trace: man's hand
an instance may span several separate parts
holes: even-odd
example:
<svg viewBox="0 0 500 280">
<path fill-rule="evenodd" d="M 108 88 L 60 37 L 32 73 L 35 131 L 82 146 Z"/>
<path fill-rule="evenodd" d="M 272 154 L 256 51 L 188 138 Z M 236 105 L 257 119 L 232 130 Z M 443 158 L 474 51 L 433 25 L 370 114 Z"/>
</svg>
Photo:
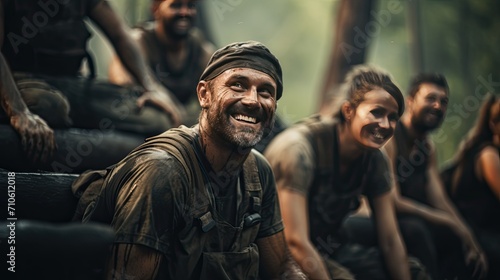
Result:
<svg viewBox="0 0 500 280">
<path fill-rule="evenodd" d="M 464 256 L 466 265 L 470 267 L 473 265 L 474 270 L 472 276 L 476 279 L 480 279 L 484 278 L 487 274 L 488 268 L 488 264 L 485 253 L 476 241 L 470 232 L 466 227 L 454 224 L 452 226 L 460 237 L 464 245 Z"/>
<path fill-rule="evenodd" d="M 156 90 L 152 90 L 146 91 L 138 98 L 137 103 L 138 107 L 141 108 L 146 104 L 149 104 L 157 107 L 164 111 L 171 118 L 173 126 L 176 127 L 182 124 L 185 118 L 186 114 L 184 109 L 175 98 L 176 97 L 171 97 L 170 93 L 165 90 L 158 89 Z"/>
<path fill-rule="evenodd" d="M 28 111 L 24 113 L 15 115 L 10 118 L 10 122 L 13 127 L 19 134 L 21 138 L 22 148 L 33 163 L 37 163 L 41 162 L 44 163 L 51 159 L 56 148 L 56 144 L 53 131 L 47 124 L 46 122 L 37 115 Z"/>
<path fill-rule="evenodd" d="M 476 279 L 483 279 L 487 275 L 488 267 L 488 263 L 485 254 L 479 246 L 472 241 L 472 243 L 466 245 L 465 252 L 465 261 L 467 266 L 473 265 L 474 270 L 472 276 Z"/>
</svg>

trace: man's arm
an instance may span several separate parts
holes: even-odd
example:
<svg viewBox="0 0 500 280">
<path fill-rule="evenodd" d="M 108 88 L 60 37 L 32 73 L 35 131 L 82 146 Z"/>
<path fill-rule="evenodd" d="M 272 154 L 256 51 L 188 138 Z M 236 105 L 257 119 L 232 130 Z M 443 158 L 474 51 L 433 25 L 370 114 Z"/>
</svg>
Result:
<svg viewBox="0 0 500 280">
<path fill-rule="evenodd" d="M 123 65 L 120 60 L 117 56 L 113 56 L 113 57 L 110 62 L 108 70 L 108 77 L 110 82 L 119 85 L 131 85 L 134 83 L 134 79 L 130 76 L 129 72 L 123 67 Z"/>
<path fill-rule="evenodd" d="M 30 112 L 23 99 L 16 85 L 9 67 L 2 53 L 0 53 L 0 103 L 10 120 L 10 123 L 20 136 L 23 149 L 33 162 L 46 162 L 51 158 L 56 147 L 55 139 L 53 134 L 53 130 L 48 126 L 46 122 L 37 115 Z M 4 13 L 3 0 L 0 3 L 0 49 L 2 48 L 4 39 Z"/>
<path fill-rule="evenodd" d="M 147 66 L 139 47 L 130 34 L 131 30 L 113 10 L 106 1 L 101 1 L 94 7 L 89 16 L 105 34 L 110 41 L 121 61 L 128 71 L 145 90 L 145 92 L 138 100 L 138 106 L 141 107 L 148 103 L 157 106 L 170 115 L 175 125 L 181 124 L 183 117 L 182 107 L 173 95 L 159 83 Z"/>
<path fill-rule="evenodd" d="M 395 168 L 397 153 L 395 146 L 394 138 L 384 146 L 383 151 L 386 153 L 389 164 L 389 172 L 392 182 L 391 193 L 395 202 L 396 210 L 398 212 L 415 215 L 423 218 L 432 223 L 444 225 L 449 227 L 452 225 L 451 218 L 445 211 L 439 210 L 428 206 L 409 198 L 405 197 L 400 194 L 400 188 L 399 183 L 395 180 L 396 176 L 396 166 Z"/>
<path fill-rule="evenodd" d="M 131 85 L 137 82 L 131 75 L 127 70 L 117 55 L 114 55 L 111 60 L 108 69 L 108 75 L 109 81 L 115 84 L 120 85 Z M 137 29 L 132 29 L 130 34 L 133 40 L 138 43 L 139 50 L 144 59 L 148 60 L 148 54 L 144 47 L 141 43 L 141 34 Z"/>
<path fill-rule="evenodd" d="M 259 265 L 260 269 L 260 275 L 262 279 L 308 279 L 302 271 L 295 261 L 294 261 L 289 252 L 284 237 L 283 230 L 273 235 L 258 239 L 256 243 L 259 249 L 260 263 Z"/>
<path fill-rule="evenodd" d="M 113 245 L 112 253 L 107 265 L 107 272 L 106 279 L 112 280 L 117 279 L 127 279 L 146 280 L 155 279 L 160 267 L 163 257 L 161 253 L 145 246 L 139 245 L 121 243 Z"/>
<path fill-rule="evenodd" d="M 467 265 L 474 260 L 475 264 L 474 275 L 478 274 L 481 276 L 486 274 L 487 270 L 487 264 L 486 257 L 470 229 L 464 221 L 454 206 L 453 206 L 445 192 L 444 187 L 440 179 L 436 162 L 435 149 L 432 149 L 430 157 L 430 162 L 428 172 L 429 182 L 427 192 L 433 206 L 446 212 L 451 216 L 453 223 L 452 227 L 458 234 L 466 245 L 466 253 L 465 257 Z"/>
<path fill-rule="evenodd" d="M 427 193 L 428 193 L 432 204 L 435 208 L 429 207 L 413 200 L 400 195 L 399 190 L 399 185 L 394 179 L 391 193 L 395 203 L 397 211 L 418 216 L 430 222 L 443 225 L 451 228 L 464 242 L 468 247 L 465 261 L 469 262 L 473 259 L 479 260 L 476 264 L 476 270 L 479 273 L 484 273 L 486 269 L 486 263 L 484 255 L 477 244 L 470 231 L 461 220 L 445 194 L 444 187 L 441 182 L 436 164 L 434 147 L 431 147 L 431 151 L 429 159 L 430 163 L 428 171 L 428 175 L 429 181 Z M 390 172 L 395 178 L 395 165 L 397 154 L 394 138 L 384 147 L 390 162 L 389 166 Z"/>
</svg>

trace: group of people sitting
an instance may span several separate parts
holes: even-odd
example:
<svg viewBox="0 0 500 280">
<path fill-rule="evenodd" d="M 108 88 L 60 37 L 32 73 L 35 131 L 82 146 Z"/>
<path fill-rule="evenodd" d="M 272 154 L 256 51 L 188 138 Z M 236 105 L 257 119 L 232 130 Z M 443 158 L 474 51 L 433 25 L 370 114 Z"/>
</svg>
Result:
<svg viewBox="0 0 500 280">
<path fill-rule="evenodd" d="M 453 180 L 442 181 L 437 165 L 435 147 L 428 133 L 442 125 L 449 101 L 449 89 L 445 77 L 437 74 L 419 74 L 411 81 L 406 100 L 388 74 L 373 68 L 362 66 L 351 70 L 338 94 L 343 94 L 335 116 L 314 116 L 304 120 L 281 133 L 271 142 L 264 154 L 269 161 L 274 172 L 285 229 L 285 235 L 291 254 L 308 276 L 313 279 L 410 279 L 498 279 L 500 232 L 496 221 L 500 208 L 500 194 L 498 172 L 500 165 L 497 140 L 499 135 L 496 125 L 500 100 L 492 95 L 487 95 L 477 123 L 464 143 L 453 165 Z M 406 253 L 411 257 L 407 263 Z"/>
<path fill-rule="evenodd" d="M 231 43 L 217 50 L 192 27 L 197 8 L 195 0 L 154 0 L 151 7 L 156 20 L 131 31 L 104 0 L 40 1 L 0 0 L 0 45 L 0 90 L 2 105 L 0 120 L 16 132 L 20 151 L 30 164 L 29 168 L 47 169 L 63 143 L 56 136 L 70 127 L 116 131 L 140 135 L 140 143 L 128 145 L 119 152 L 120 159 L 107 162 L 104 154 L 97 155 L 100 164 L 82 174 L 71 186 L 80 201 L 74 216 L 74 222 L 107 224 L 113 229 L 114 239 L 103 273 L 109 279 L 500 279 L 500 225 L 496 220 L 500 213 L 500 98 L 487 94 L 477 122 L 461 146 L 447 180 L 441 178 L 430 133 L 442 124 L 448 106 L 450 91 L 445 77 L 438 74 L 420 74 L 413 79 L 406 97 L 387 72 L 373 66 L 356 66 L 350 71 L 336 94 L 338 102 L 334 115 L 313 115 L 285 129 L 276 129 L 278 100 L 285 94 L 282 69 L 277 57 L 263 44 L 253 41 Z M 118 53 L 110 68 L 111 83 L 79 75 L 82 60 L 92 61 L 85 45 L 89 35 L 83 21 L 87 17 L 100 26 Z M 46 13 L 46 22 L 40 23 L 42 11 Z"/>
</svg>

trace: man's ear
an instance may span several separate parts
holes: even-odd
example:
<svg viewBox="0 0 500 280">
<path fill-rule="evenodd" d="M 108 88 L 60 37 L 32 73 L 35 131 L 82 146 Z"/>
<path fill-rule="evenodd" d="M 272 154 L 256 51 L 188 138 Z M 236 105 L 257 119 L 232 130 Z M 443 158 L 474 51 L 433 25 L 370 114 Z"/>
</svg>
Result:
<svg viewBox="0 0 500 280">
<path fill-rule="evenodd" d="M 354 113 L 354 109 L 351 104 L 347 101 L 341 105 L 341 111 L 343 116 L 346 121 L 350 121 L 352 118 Z"/>
<path fill-rule="evenodd" d="M 205 109 L 209 107 L 211 103 L 211 94 L 208 83 L 208 82 L 203 80 L 198 83 L 197 88 L 197 94 L 198 98 L 201 108 Z"/>
<path fill-rule="evenodd" d="M 152 3 L 150 7 L 151 16 L 152 14 L 154 18 L 156 18 L 156 14 L 160 5 L 162 2 L 163 1 L 153 0 L 152 1 Z"/>
<path fill-rule="evenodd" d="M 414 97 L 410 96 L 408 96 L 405 100 L 405 111 L 410 111 L 413 105 L 414 101 Z"/>
</svg>

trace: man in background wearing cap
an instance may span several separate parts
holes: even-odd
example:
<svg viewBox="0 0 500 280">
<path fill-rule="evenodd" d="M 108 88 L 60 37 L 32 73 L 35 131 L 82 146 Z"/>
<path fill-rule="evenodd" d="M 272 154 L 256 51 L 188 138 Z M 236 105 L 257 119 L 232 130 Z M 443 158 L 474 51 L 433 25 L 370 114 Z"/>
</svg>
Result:
<svg viewBox="0 0 500 280">
<path fill-rule="evenodd" d="M 273 174 L 269 165 L 262 155 L 252 149 L 273 126 L 277 104 L 283 90 L 281 66 L 275 56 L 264 46 L 257 42 L 250 41 L 231 44 L 215 52 L 201 77 L 196 89 L 202 110 L 198 124 L 190 128 L 181 126 L 149 139 L 120 162 L 105 176 L 98 199 L 92 201 L 84 212 L 83 221 L 96 221 L 110 223 L 114 228 L 117 235 L 108 266 L 108 279 L 216 279 L 274 279 L 282 276 L 305 277 L 298 267 L 289 256 L 286 245 Z M 91 177 L 88 173 L 79 179 L 74 186 L 76 191 L 90 182 L 84 179 Z"/>
</svg>

